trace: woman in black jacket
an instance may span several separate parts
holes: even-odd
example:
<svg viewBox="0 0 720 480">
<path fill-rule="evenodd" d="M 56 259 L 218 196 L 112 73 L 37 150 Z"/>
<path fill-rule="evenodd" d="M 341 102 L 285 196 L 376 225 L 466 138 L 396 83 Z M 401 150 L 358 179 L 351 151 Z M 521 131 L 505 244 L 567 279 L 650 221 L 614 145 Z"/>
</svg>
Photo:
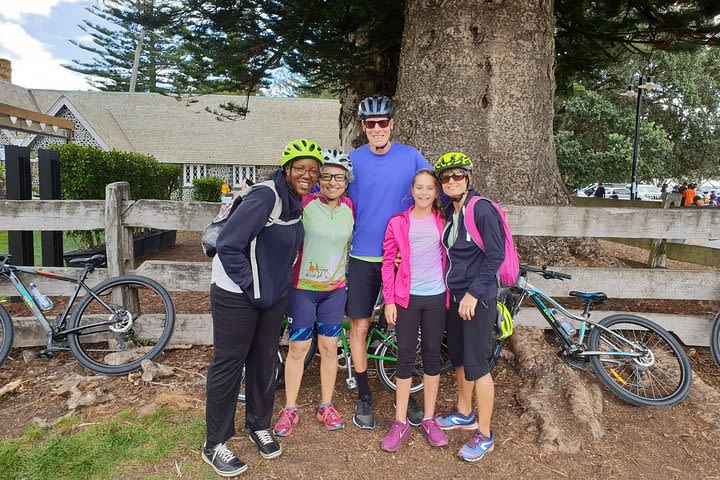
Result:
<svg viewBox="0 0 720 480">
<path fill-rule="evenodd" d="M 292 266 L 304 237 L 304 229 L 300 220 L 302 208 L 301 197 L 309 192 L 317 180 L 322 159 L 321 151 L 315 142 L 301 139 L 287 145 L 282 156 L 279 170 L 267 181 L 253 187 L 244 197 L 219 234 L 217 241 L 217 254 L 213 259 L 210 291 L 214 350 L 207 377 L 206 392 L 206 414 L 207 436 L 201 457 L 221 476 L 235 476 L 247 469 L 247 465 L 238 459 L 224 443 L 235 434 L 234 422 L 242 370 L 245 366 L 246 395 L 245 426 L 264 459 L 276 458 L 283 451 L 269 432 L 276 386 L 275 374 L 280 330 L 291 282 Z M 278 218 L 271 218 L 278 201 L 282 208 Z"/>
</svg>

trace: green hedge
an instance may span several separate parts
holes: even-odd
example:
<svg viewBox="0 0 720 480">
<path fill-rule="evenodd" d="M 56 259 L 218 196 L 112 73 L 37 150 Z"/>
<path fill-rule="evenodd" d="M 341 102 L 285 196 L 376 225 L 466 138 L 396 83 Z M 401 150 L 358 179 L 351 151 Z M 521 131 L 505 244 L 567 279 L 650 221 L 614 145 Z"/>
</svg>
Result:
<svg viewBox="0 0 720 480">
<path fill-rule="evenodd" d="M 126 181 L 130 184 L 132 199 L 169 199 L 172 192 L 180 188 L 181 176 L 181 165 L 159 163 L 154 157 L 140 154 L 112 150 L 107 152 L 97 148 L 72 144 L 66 144 L 52 147 L 60 152 L 61 164 L 61 193 L 63 199 L 104 199 L 106 185 L 118 181 Z"/>
<path fill-rule="evenodd" d="M 207 177 L 203 178 L 197 178 L 193 180 L 192 199 L 197 201 L 216 202 L 220 202 L 221 193 L 221 189 L 224 182 L 223 179 L 216 177 Z"/>
</svg>

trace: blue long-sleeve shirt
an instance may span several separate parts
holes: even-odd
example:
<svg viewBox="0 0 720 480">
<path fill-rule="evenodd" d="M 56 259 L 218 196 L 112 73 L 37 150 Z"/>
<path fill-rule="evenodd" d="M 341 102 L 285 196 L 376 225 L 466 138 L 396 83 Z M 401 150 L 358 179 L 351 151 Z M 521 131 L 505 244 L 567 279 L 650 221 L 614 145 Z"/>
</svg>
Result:
<svg viewBox="0 0 720 480">
<path fill-rule="evenodd" d="M 373 153 L 367 144 L 349 153 L 352 160 L 354 180 L 349 185 L 348 193 L 355 207 L 356 218 L 350 254 L 355 257 L 371 257 L 378 262 L 382 261 L 382 245 L 387 224 L 391 217 L 404 211 L 413 204 L 411 193 L 411 183 L 416 171 L 423 169 L 430 169 L 429 163 L 416 149 L 410 146 L 393 142 L 388 152 L 380 155 Z"/>
</svg>

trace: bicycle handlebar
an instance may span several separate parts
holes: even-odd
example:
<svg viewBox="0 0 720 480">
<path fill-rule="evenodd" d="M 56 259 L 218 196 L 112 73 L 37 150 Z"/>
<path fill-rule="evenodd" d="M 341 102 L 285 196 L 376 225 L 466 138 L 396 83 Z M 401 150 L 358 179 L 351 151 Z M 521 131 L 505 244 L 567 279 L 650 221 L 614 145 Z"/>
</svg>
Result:
<svg viewBox="0 0 720 480">
<path fill-rule="evenodd" d="M 572 279 L 572 275 L 562 273 L 553 271 L 547 269 L 547 265 L 540 268 L 528 266 L 520 266 L 521 275 L 525 277 L 528 272 L 540 274 L 543 278 L 548 279 L 561 279 L 559 280 L 568 279 L 568 280 Z"/>
</svg>

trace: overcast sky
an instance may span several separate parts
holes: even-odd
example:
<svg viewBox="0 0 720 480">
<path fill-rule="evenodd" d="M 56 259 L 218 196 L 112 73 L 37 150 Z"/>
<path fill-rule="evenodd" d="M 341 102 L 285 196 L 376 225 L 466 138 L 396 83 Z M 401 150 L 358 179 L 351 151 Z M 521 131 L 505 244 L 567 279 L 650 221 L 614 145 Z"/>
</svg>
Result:
<svg viewBox="0 0 720 480">
<path fill-rule="evenodd" d="M 82 75 L 63 68 L 62 64 L 69 64 L 72 59 L 89 60 L 89 54 L 69 43 L 69 39 L 74 39 L 82 42 L 89 37 L 76 26 L 84 19 L 94 17 L 84 9 L 92 3 L 92 0 L 0 0 L 0 57 L 12 60 L 12 75 L 13 83 L 27 88 L 71 90 L 86 90 L 90 88 Z"/>
</svg>

